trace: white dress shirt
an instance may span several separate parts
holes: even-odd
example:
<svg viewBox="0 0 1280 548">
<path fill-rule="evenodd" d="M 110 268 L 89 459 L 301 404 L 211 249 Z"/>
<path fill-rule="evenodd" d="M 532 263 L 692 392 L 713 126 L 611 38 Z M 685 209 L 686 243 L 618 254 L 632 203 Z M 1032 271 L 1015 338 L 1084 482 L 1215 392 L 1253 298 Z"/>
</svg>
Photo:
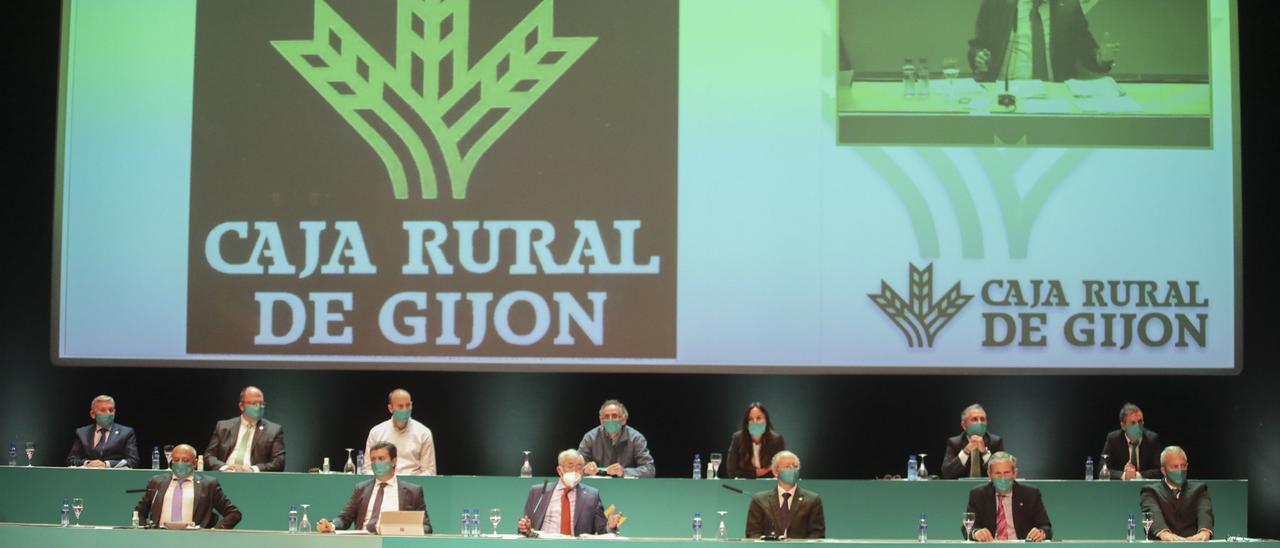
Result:
<svg viewBox="0 0 1280 548">
<path fill-rule="evenodd" d="M 784 501 L 783 498 L 783 493 L 789 493 L 790 495 L 786 501 L 788 510 L 794 510 L 796 506 L 796 492 L 797 486 L 793 485 L 790 489 L 783 489 L 781 482 L 779 482 L 777 488 L 777 507 L 781 508 Z M 787 531 L 784 530 L 781 535 L 786 536 Z"/>
<path fill-rule="evenodd" d="M 1016 24 L 1011 31 L 1008 48 L 999 77 L 1003 79 L 1006 73 L 1011 80 L 1028 80 L 1033 78 L 1032 36 L 1031 23 L 1032 0 L 1018 0 Z M 1041 4 L 1036 16 L 1042 19 L 1044 31 L 1044 48 L 1049 81 L 1053 81 L 1050 29 L 1050 9 L 1047 0 Z"/>
<path fill-rule="evenodd" d="M 177 476 L 171 476 L 171 480 L 163 498 L 160 519 L 161 524 L 170 522 L 193 523 L 193 515 L 195 485 L 193 476 L 185 478 L 182 487 L 182 515 L 176 517 L 171 514 L 173 498 L 178 481 Z"/>
<path fill-rule="evenodd" d="M 251 463 L 253 442 L 256 436 L 257 428 L 257 424 L 251 423 L 245 420 L 242 415 L 239 428 L 236 435 L 236 444 L 233 446 L 225 464 L 219 470 L 226 470 L 229 465 L 238 465 L 250 467 L 254 472 L 258 472 L 259 468 Z M 247 427 L 251 432 L 247 440 L 247 444 L 242 461 L 238 462 L 232 460 L 240 446 L 241 439 Z"/>
<path fill-rule="evenodd" d="M 573 512 L 576 508 L 576 501 L 577 489 L 569 489 L 569 496 L 570 516 L 561 516 L 561 509 L 562 499 L 565 488 L 563 481 L 558 481 L 554 490 L 546 500 L 546 513 L 540 530 L 545 533 L 560 534 L 562 519 L 567 519 L 570 524 L 570 531 L 573 531 Z"/>
<path fill-rule="evenodd" d="M 761 468 L 760 455 L 760 451 L 763 444 L 752 441 L 752 448 L 753 452 L 752 457 L 752 463 L 755 468 Z M 756 471 L 752 471 L 752 476 L 754 477 Z"/>
<path fill-rule="evenodd" d="M 390 511 L 400 511 L 398 496 L 398 481 L 394 476 L 387 482 L 381 506 L 380 514 Z M 371 516 L 381 483 L 383 483 L 379 480 L 375 479 L 370 494 L 369 501 L 364 513 L 364 518 L 361 523 L 367 525 Z"/>
<path fill-rule="evenodd" d="M 388 441 L 395 445 L 397 450 L 397 474 L 435 476 L 437 472 L 433 438 L 430 429 L 411 417 L 403 429 L 396 428 L 392 418 L 380 423 L 370 430 L 365 447 L 366 461 L 362 472 L 371 474 L 371 462 L 366 460 L 374 444 L 384 441 Z"/>
</svg>

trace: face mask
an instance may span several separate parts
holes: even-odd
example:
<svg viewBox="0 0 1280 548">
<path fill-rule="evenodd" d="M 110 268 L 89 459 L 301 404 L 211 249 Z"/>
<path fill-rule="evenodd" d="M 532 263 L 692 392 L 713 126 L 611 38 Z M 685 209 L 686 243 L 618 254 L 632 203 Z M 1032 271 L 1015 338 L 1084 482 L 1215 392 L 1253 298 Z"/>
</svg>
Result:
<svg viewBox="0 0 1280 548">
<path fill-rule="evenodd" d="M 616 434 L 622 430 L 622 424 L 620 420 L 607 420 L 603 422 L 603 426 L 606 432 L 611 435 Z"/>
<path fill-rule="evenodd" d="M 375 461 L 370 464 L 375 477 L 382 477 L 386 476 L 392 472 L 392 461 Z"/>
<path fill-rule="evenodd" d="M 1144 428 L 1141 423 L 1134 423 L 1126 428 L 1126 433 L 1130 438 L 1135 439 L 1141 439 L 1143 436 Z"/>
<path fill-rule="evenodd" d="M 255 421 L 260 420 L 265 411 L 264 405 L 254 404 L 252 405 L 244 405 L 244 414 L 251 419 Z"/>
<path fill-rule="evenodd" d="M 793 485 L 797 483 L 799 479 L 799 468 L 787 468 L 779 471 L 779 480 L 785 483 Z"/>
<path fill-rule="evenodd" d="M 1166 478 L 1172 483 L 1176 485 L 1182 485 L 1186 479 L 1186 470 L 1166 470 Z"/>
<path fill-rule="evenodd" d="M 114 414 L 108 414 L 100 413 L 95 416 L 95 420 L 96 424 L 100 427 L 108 427 L 112 425 L 114 420 Z"/>
<path fill-rule="evenodd" d="M 992 481 L 997 491 L 1001 493 L 1007 493 L 1011 490 L 1014 483 L 1014 478 L 993 478 Z"/>
<path fill-rule="evenodd" d="M 971 436 L 984 436 L 987 430 L 987 426 L 985 423 L 981 423 L 975 422 L 967 425 L 966 430 L 967 434 Z"/>
<path fill-rule="evenodd" d="M 575 487 L 581 481 L 581 473 L 576 471 L 571 471 L 562 473 L 562 480 L 566 487 L 571 488 Z"/>
<path fill-rule="evenodd" d="M 192 464 L 184 462 L 173 462 L 170 466 L 172 473 L 179 478 L 186 478 L 192 475 L 194 468 Z"/>
<path fill-rule="evenodd" d="M 753 438 L 762 436 L 766 429 L 766 423 L 761 422 L 759 423 L 748 423 L 747 428 L 749 433 Z"/>
<path fill-rule="evenodd" d="M 393 417 L 395 421 L 400 422 L 406 422 L 411 418 L 412 409 L 402 409 L 393 411 Z"/>
</svg>

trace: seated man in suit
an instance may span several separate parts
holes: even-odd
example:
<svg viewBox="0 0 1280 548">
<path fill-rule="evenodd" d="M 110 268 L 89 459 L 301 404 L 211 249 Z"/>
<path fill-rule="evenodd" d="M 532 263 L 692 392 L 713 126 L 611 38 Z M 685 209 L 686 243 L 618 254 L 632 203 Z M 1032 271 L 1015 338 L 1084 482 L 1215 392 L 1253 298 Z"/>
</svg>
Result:
<svg viewBox="0 0 1280 548">
<path fill-rule="evenodd" d="M 399 483 L 396 476 L 397 462 L 397 447 L 393 444 L 385 441 L 376 443 L 367 455 L 375 478 L 358 484 L 339 516 L 331 522 L 322 518 L 317 524 L 317 533 L 331 533 L 338 529 L 346 530 L 353 524 L 359 529 L 364 529 L 372 533 L 377 533 L 381 513 L 385 511 L 423 511 L 423 529 L 425 534 L 431 534 L 432 530 L 422 487 L 411 483 Z"/>
<path fill-rule="evenodd" d="M 586 462 L 582 454 L 575 449 L 567 449 L 559 453 L 556 471 L 560 478 L 550 490 L 545 483 L 533 486 L 528 494 L 523 515 L 517 522 L 518 533 L 532 536 L 538 534 L 558 534 L 568 536 L 599 534 L 616 531 L 622 516 L 616 511 L 606 520 L 598 489 L 580 484 Z"/>
<path fill-rule="evenodd" d="M 960 425 L 963 433 L 948 439 L 941 471 L 941 479 L 957 479 L 963 477 L 979 478 L 987 475 L 988 462 L 993 454 L 1004 450 L 1003 439 L 999 436 L 988 432 L 988 418 L 982 406 L 975 403 L 962 410 Z"/>
<path fill-rule="evenodd" d="M 1020 484 L 1015 481 L 1018 475 L 1016 458 L 1009 453 L 1001 451 L 994 454 L 989 462 L 989 475 L 991 482 L 971 490 L 966 511 L 974 513 L 975 517 L 971 540 L 986 542 L 997 540 L 1022 540 L 1037 542 L 1052 539 L 1052 526 L 1038 489 Z M 962 526 L 962 538 L 965 533 Z"/>
<path fill-rule="evenodd" d="M 265 398 L 263 392 L 256 387 L 250 386 L 241 391 L 239 407 L 241 411 L 241 416 L 217 422 L 206 451 L 206 466 L 213 470 L 237 472 L 285 471 L 285 444 L 282 426 L 262 418 L 265 411 Z"/>
<path fill-rule="evenodd" d="M 1132 480 L 1145 478 L 1152 479 L 1161 477 L 1158 455 L 1160 444 L 1158 433 L 1145 429 L 1143 413 L 1139 407 L 1131 403 L 1125 403 L 1120 412 L 1120 429 L 1110 432 L 1106 438 L 1101 454 L 1105 457 L 1104 461 L 1111 474 L 1112 479 Z"/>
<path fill-rule="evenodd" d="M 587 461 L 583 471 L 587 476 L 602 473 L 616 477 L 628 477 L 651 478 L 656 476 L 654 461 L 647 447 L 647 440 L 641 433 L 627 425 L 629 414 L 624 405 L 618 400 L 607 400 L 599 410 L 600 425 L 588 431 L 581 440 L 578 450 Z"/>
<path fill-rule="evenodd" d="M 753 495 L 748 512 L 746 524 L 746 539 L 756 539 L 767 535 L 789 538 L 825 538 L 825 516 L 821 498 L 814 492 L 798 488 L 800 461 L 795 453 L 784 450 L 774 455 L 771 465 L 774 475 L 778 478 L 776 487 Z"/>
<path fill-rule="evenodd" d="M 135 508 L 135 512 L 149 524 L 159 527 L 166 523 L 189 523 L 208 529 L 232 529 L 241 520 L 241 513 L 224 494 L 216 478 L 194 472 L 196 457 L 195 448 L 183 443 L 172 450 L 170 461 L 170 471 L 153 476 L 149 481 L 143 496 Z"/>
<path fill-rule="evenodd" d="M 1110 72 L 1119 51 L 1119 45 L 1114 43 L 1099 45 L 1089 30 L 1088 22 L 1079 0 L 984 0 L 979 10 L 974 39 L 969 42 L 969 60 L 975 79 L 990 82 L 1004 79 L 1053 81 L 1058 82 Z"/>
<path fill-rule="evenodd" d="M 116 412 L 114 398 L 101 394 L 91 401 L 89 414 L 94 423 L 77 429 L 75 433 L 75 440 L 66 460 L 67 466 L 82 466 L 86 468 L 137 468 L 140 461 L 134 432 L 132 428 L 114 422 Z"/>
<path fill-rule="evenodd" d="M 1151 512 L 1153 519 L 1150 538 L 1165 541 L 1207 541 L 1213 538 L 1214 517 L 1207 485 L 1199 482 L 1189 482 L 1186 477 L 1189 466 L 1185 451 L 1177 446 L 1169 446 L 1160 453 L 1161 468 L 1164 478 L 1158 483 L 1144 487 L 1140 492 L 1142 512 Z"/>
</svg>

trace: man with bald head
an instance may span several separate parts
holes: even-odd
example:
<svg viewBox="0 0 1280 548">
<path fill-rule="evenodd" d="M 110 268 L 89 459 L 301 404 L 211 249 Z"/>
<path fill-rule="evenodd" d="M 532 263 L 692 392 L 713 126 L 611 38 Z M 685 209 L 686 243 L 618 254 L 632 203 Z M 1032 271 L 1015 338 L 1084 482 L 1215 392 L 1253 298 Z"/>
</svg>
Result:
<svg viewBox="0 0 1280 548">
<path fill-rule="evenodd" d="M 206 466 L 213 470 L 236 472 L 279 472 L 285 470 L 285 445 L 283 427 L 263 418 L 266 406 L 264 393 L 256 387 L 248 386 L 241 391 L 239 404 L 240 416 L 217 422 L 206 451 Z"/>
<path fill-rule="evenodd" d="M 139 518 L 151 526 L 159 527 L 167 523 L 186 523 L 209 529 L 232 529 L 241 520 L 241 513 L 224 494 L 216 478 L 194 472 L 197 454 L 191 445 L 183 444 L 175 447 L 170 457 L 170 471 L 153 476 L 149 481 L 143 496 L 135 508 Z"/>
<path fill-rule="evenodd" d="M 436 459 L 432 431 L 420 422 L 412 418 L 413 403 L 410 393 L 403 389 L 397 388 L 388 394 L 388 402 L 387 409 L 390 415 L 389 419 L 373 427 L 368 434 L 365 450 L 365 455 L 370 455 L 374 446 L 381 442 L 390 442 L 396 446 L 398 453 L 396 473 L 400 475 L 414 475 L 433 476 L 437 475 Z M 370 473 L 372 464 L 371 459 L 367 459 L 363 469 L 363 473 Z"/>
</svg>

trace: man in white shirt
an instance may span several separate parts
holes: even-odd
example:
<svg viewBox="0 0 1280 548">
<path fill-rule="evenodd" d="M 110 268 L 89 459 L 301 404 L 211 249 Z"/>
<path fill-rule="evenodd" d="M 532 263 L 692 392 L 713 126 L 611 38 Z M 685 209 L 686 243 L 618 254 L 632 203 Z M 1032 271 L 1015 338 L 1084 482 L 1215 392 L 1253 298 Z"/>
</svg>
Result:
<svg viewBox="0 0 1280 548">
<path fill-rule="evenodd" d="M 784 450 L 775 454 L 771 464 L 772 471 L 778 478 L 776 488 L 753 494 L 748 513 L 746 528 L 746 539 L 757 539 L 763 537 L 825 539 L 825 515 L 822 500 L 818 494 L 798 487 L 800 467 L 800 459 L 794 452 Z"/>
<path fill-rule="evenodd" d="M 239 406 L 241 413 L 238 417 L 217 422 L 206 451 L 206 466 L 214 470 L 234 472 L 285 471 L 285 450 L 283 426 L 264 419 L 266 405 L 264 393 L 256 387 L 248 386 L 241 391 Z"/>
<path fill-rule="evenodd" d="M 1079 0 L 984 0 L 978 14 L 974 39 L 969 42 L 969 60 L 975 79 L 982 81 L 1019 80 L 1063 81 L 1075 78 L 1085 78 L 1110 72 L 1119 53 L 1119 43 L 1106 43 L 1100 46 L 1089 30 L 1088 22 Z"/>
<path fill-rule="evenodd" d="M 242 515 L 224 494 L 217 480 L 195 472 L 196 452 L 192 446 L 184 444 L 175 447 L 171 455 L 169 472 L 153 476 L 149 481 L 143 497 L 135 507 L 136 514 L 151 526 L 159 527 L 166 523 L 180 523 L 193 524 L 204 528 L 231 529 L 240 521 Z"/>
<path fill-rule="evenodd" d="M 423 526 L 425 534 L 432 534 L 432 529 L 427 511 L 422 486 L 410 483 L 400 483 L 396 476 L 397 446 L 388 442 L 379 442 L 373 446 L 367 454 L 375 478 L 358 484 L 348 502 L 338 517 L 331 522 L 323 518 L 317 522 L 317 531 L 321 533 L 332 533 L 337 529 L 345 530 L 352 525 L 373 533 L 378 532 L 379 520 L 383 511 L 424 511 Z"/>
<path fill-rule="evenodd" d="M 437 476 L 436 459 L 433 438 L 431 430 L 411 417 L 413 406 L 411 395 L 406 390 L 397 388 L 388 395 L 388 408 L 391 418 L 375 426 L 370 430 L 366 443 L 366 455 L 370 454 L 373 446 L 380 442 L 391 442 L 397 447 L 398 455 L 397 474 Z M 371 461 L 367 461 L 362 472 L 369 473 L 371 469 Z"/>
</svg>

